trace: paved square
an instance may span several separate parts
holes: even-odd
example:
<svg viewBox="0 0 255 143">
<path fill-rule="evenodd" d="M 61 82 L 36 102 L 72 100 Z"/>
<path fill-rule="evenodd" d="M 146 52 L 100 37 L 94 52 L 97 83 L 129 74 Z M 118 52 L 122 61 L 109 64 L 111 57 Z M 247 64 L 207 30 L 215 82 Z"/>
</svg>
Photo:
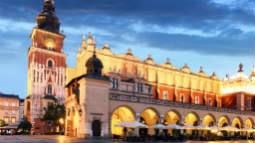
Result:
<svg viewBox="0 0 255 143">
<path fill-rule="evenodd" d="M 0 143 L 120 143 L 118 142 L 114 142 L 112 141 L 113 140 L 100 138 L 96 139 L 88 139 L 76 138 L 64 136 L 0 136 Z M 207 142 L 203 141 L 188 141 L 185 143 L 255 143 L 255 141 L 211 141 Z M 153 143 L 155 142 L 150 142 Z M 160 143 L 159 141 L 158 143 Z"/>
</svg>

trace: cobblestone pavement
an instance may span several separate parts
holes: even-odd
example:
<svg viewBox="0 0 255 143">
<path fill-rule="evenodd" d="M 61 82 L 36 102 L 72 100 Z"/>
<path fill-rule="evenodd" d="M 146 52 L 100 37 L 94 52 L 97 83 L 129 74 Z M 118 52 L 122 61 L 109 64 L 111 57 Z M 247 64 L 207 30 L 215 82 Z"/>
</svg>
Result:
<svg viewBox="0 0 255 143">
<path fill-rule="evenodd" d="M 98 138 L 96 139 L 87 139 L 75 138 L 63 136 L 0 136 L 0 143 L 117 143 L 119 142 L 114 142 L 109 139 Z M 185 143 L 255 143 L 255 141 L 211 141 L 207 142 L 199 141 L 188 141 Z M 151 142 L 149 143 L 153 143 L 155 142 Z"/>
</svg>

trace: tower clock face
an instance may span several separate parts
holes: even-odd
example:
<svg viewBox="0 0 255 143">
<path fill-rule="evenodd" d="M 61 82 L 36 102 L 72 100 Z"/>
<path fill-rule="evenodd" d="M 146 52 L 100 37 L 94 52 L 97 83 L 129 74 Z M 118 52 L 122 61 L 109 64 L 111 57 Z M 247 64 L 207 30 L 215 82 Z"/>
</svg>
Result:
<svg viewBox="0 0 255 143">
<path fill-rule="evenodd" d="M 46 37 L 45 40 L 45 44 L 49 49 L 53 49 L 55 44 L 55 42 L 54 38 L 50 37 Z"/>
</svg>

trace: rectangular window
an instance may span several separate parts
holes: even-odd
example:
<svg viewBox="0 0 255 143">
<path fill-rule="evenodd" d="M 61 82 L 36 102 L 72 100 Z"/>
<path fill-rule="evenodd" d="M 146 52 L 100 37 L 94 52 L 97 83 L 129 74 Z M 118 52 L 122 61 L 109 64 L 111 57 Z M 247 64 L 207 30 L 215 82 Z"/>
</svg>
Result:
<svg viewBox="0 0 255 143">
<path fill-rule="evenodd" d="M 15 115 L 16 113 L 16 111 L 12 111 L 12 114 Z"/>
<path fill-rule="evenodd" d="M 9 114 L 8 110 L 5 110 L 5 114 L 8 115 Z"/>
<path fill-rule="evenodd" d="M 251 108 L 251 99 L 249 98 L 247 98 L 247 105 L 246 106 L 249 111 Z"/>
<path fill-rule="evenodd" d="M 14 117 L 12 117 L 11 122 L 12 124 L 16 123 L 16 118 Z"/>
<path fill-rule="evenodd" d="M 9 118 L 8 117 L 4 117 L 4 119 L 5 123 L 9 123 Z"/>
<path fill-rule="evenodd" d="M 195 104 L 199 104 L 199 97 L 197 95 L 195 98 Z"/>
<path fill-rule="evenodd" d="M 6 102 L 5 106 L 8 106 L 8 102 Z"/>
<path fill-rule="evenodd" d="M 212 106 L 212 101 L 210 97 L 208 100 L 208 106 Z"/>
<path fill-rule="evenodd" d="M 185 103 L 185 96 L 182 92 L 182 94 L 180 94 L 180 102 Z"/>
<path fill-rule="evenodd" d="M 168 100 L 168 91 L 164 91 L 163 94 L 163 98 L 164 100 Z"/>
<path fill-rule="evenodd" d="M 138 82 L 137 85 L 137 91 L 138 93 L 142 93 L 143 91 L 143 83 Z"/>
<path fill-rule="evenodd" d="M 151 94 L 152 92 L 152 86 L 150 84 L 148 87 L 148 93 Z"/>
<path fill-rule="evenodd" d="M 14 103 L 12 103 L 12 107 L 15 107 L 17 105 Z"/>
<path fill-rule="evenodd" d="M 111 85 L 112 89 L 118 89 L 119 83 L 118 79 L 114 78 L 112 78 L 112 80 L 110 81 L 112 81 Z"/>
</svg>

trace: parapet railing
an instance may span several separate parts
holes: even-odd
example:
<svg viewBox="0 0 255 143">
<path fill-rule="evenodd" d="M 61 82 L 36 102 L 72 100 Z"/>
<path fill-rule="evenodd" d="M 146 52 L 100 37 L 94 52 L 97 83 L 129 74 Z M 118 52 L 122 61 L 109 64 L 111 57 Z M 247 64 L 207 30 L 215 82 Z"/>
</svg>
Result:
<svg viewBox="0 0 255 143">
<path fill-rule="evenodd" d="M 141 103 L 150 104 L 154 104 L 168 106 L 183 108 L 193 109 L 202 110 L 213 111 L 218 112 L 231 113 L 245 115 L 251 115 L 255 116 L 255 112 L 249 111 L 243 111 L 232 109 L 226 108 L 222 108 L 209 106 L 205 106 L 197 104 L 190 104 L 186 103 L 176 102 L 165 100 L 156 99 L 145 97 L 134 96 L 118 94 L 114 93 L 110 93 L 109 97 L 111 101 L 112 100 L 123 101 Z"/>
</svg>

